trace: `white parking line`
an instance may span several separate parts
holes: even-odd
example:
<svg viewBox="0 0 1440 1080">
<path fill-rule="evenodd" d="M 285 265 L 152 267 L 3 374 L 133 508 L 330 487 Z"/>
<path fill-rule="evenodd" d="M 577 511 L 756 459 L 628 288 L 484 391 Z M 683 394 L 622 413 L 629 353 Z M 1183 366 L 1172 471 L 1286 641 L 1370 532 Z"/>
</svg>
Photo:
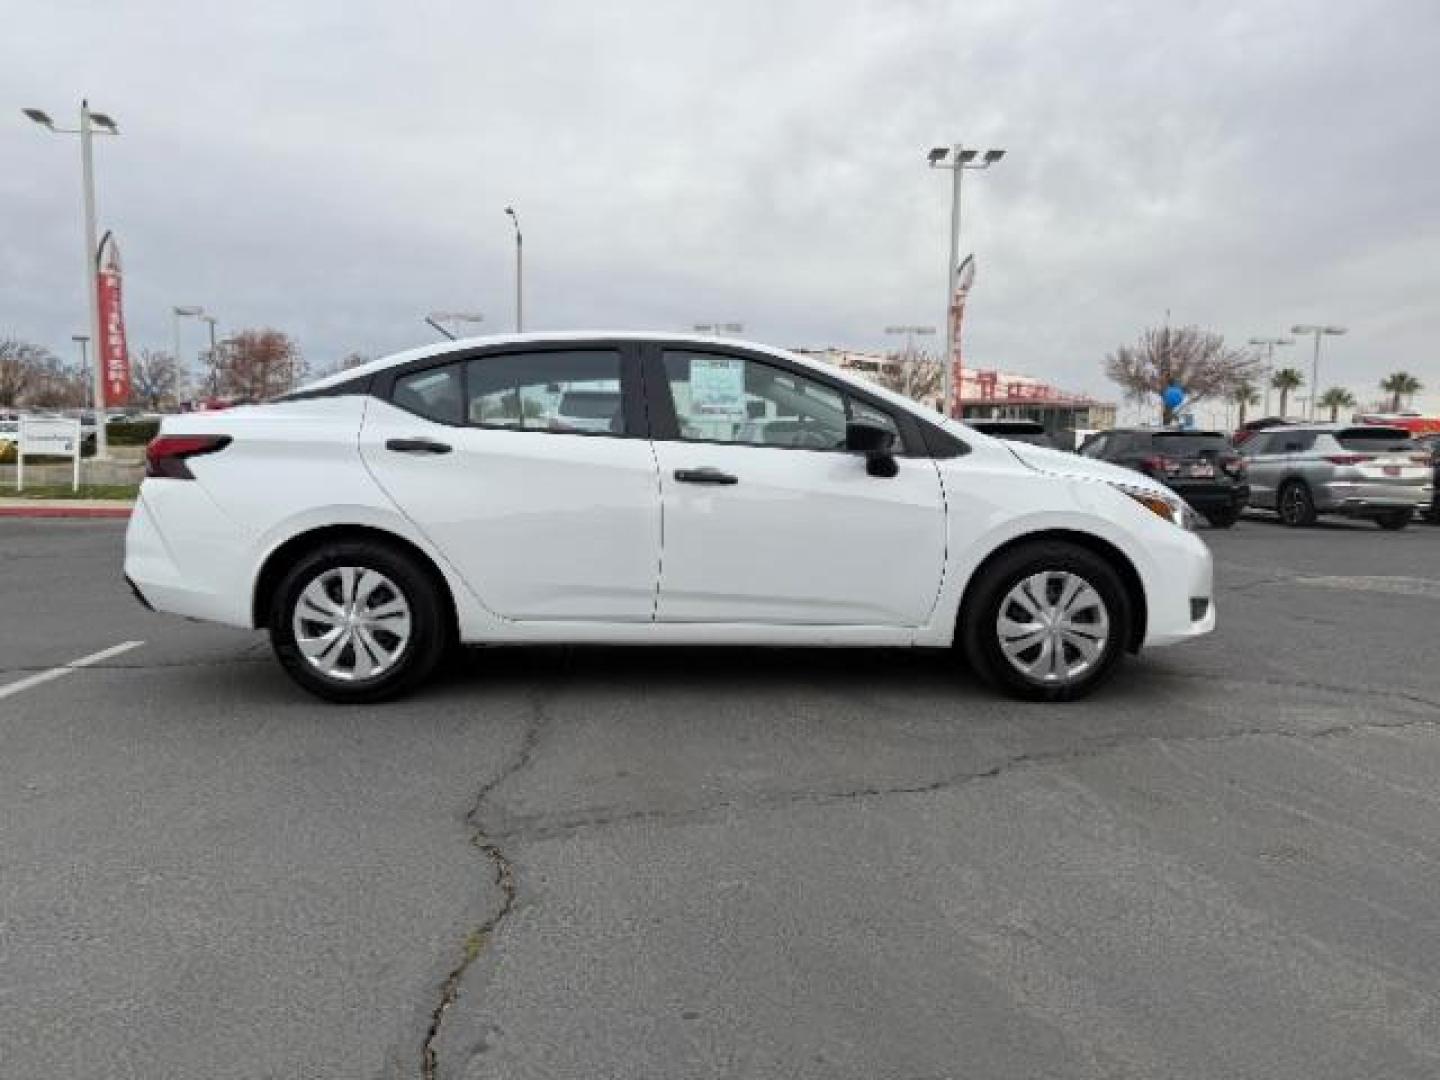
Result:
<svg viewBox="0 0 1440 1080">
<path fill-rule="evenodd" d="M 0 700 L 23 691 L 61 677 L 74 671 L 98 663 L 129 651 L 143 645 L 144 641 L 128 641 L 106 649 L 72 661 L 64 665 L 40 672 L 17 681 L 0 687 Z"/>
</svg>

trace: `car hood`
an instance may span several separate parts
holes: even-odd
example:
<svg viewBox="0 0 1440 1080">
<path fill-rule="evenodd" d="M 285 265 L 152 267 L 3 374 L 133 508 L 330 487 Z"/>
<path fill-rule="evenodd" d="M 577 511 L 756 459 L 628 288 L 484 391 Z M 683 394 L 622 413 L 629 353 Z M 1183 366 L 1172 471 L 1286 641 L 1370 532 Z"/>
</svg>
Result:
<svg viewBox="0 0 1440 1080">
<path fill-rule="evenodd" d="M 1173 497 L 1173 493 L 1162 484 L 1139 472 L 1106 462 L 1062 451 L 1022 444 L 1008 443 L 1007 447 L 1021 463 L 1035 470 L 1049 475 L 1119 484 L 1135 489 L 1151 491 Z"/>
</svg>

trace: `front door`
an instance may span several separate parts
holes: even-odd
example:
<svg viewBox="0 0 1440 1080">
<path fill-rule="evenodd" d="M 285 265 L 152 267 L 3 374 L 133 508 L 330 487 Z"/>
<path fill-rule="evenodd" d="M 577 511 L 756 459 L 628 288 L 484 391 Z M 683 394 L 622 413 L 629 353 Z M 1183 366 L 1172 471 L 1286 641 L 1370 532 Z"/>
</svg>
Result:
<svg viewBox="0 0 1440 1080">
<path fill-rule="evenodd" d="M 487 609 L 514 620 L 650 621 L 653 617 L 660 553 L 660 508 L 654 454 L 640 427 L 638 360 L 632 346 L 594 347 L 567 345 L 479 355 L 398 374 L 384 401 L 370 402 L 361 434 L 361 454 L 380 485 L 461 574 Z"/>
<path fill-rule="evenodd" d="M 937 469 L 928 455 L 900 453 L 896 477 L 869 476 L 864 458 L 844 451 L 846 418 L 858 416 L 899 429 L 884 407 L 778 361 L 697 346 L 666 350 L 647 367 L 663 513 L 663 553 L 657 621 L 818 625 L 920 626 L 928 620 L 936 599 L 945 557 L 945 510 Z"/>
</svg>

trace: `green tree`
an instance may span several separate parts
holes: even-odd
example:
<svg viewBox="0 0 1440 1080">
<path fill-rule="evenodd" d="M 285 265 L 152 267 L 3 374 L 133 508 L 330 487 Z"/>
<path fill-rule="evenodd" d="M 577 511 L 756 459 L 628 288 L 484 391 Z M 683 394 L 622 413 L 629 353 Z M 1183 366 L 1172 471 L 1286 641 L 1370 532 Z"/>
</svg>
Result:
<svg viewBox="0 0 1440 1080">
<path fill-rule="evenodd" d="M 1392 396 L 1391 412 L 1399 412 L 1402 406 L 1402 399 L 1409 399 L 1423 388 L 1423 384 L 1415 377 L 1406 372 L 1401 371 L 1390 374 L 1380 382 L 1380 388 Z"/>
<path fill-rule="evenodd" d="M 1330 419 L 1332 423 L 1337 421 L 1339 410 L 1353 408 L 1356 404 L 1356 398 L 1349 390 L 1338 387 L 1331 387 L 1324 392 L 1318 400 L 1319 407 L 1330 409 Z"/>
<path fill-rule="evenodd" d="M 1288 400 L 1290 392 L 1299 388 L 1306 382 L 1303 375 L 1298 369 L 1286 367 L 1276 370 L 1273 374 L 1271 380 L 1271 387 L 1279 392 L 1279 415 L 1284 418 L 1287 414 Z"/>
<path fill-rule="evenodd" d="M 1238 417 L 1237 426 L 1242 426 L 1246 423 L 1248 407 L 1258 404 L 1260 400 L 1260 396 L 1253 382 L 1248 378 L 1242 380 L 1234 386 L 1231 392 L 1231 398 L 1238 406 Z"/>
</svg>

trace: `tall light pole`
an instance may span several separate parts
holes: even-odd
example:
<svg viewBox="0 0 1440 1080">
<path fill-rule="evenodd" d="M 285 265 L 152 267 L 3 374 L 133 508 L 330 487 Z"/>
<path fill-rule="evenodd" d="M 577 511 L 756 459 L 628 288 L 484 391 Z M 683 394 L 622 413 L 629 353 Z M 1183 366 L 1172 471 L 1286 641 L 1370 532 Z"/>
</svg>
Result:
<svg viewBox="0 0 1440 1080">
<path fill-rule="evenodd" d="M 213 397 L 219 397 L 219 369 L 216 348 L 216 329 L 218 318 L 210 314 L 200 314 L 199 319 L 208 324 L 209 338 L 209 349 L 207 358 L 210 374 L 211 393 Z"/>
<path fill-rule="evenodd" d="M 987 169 L 1003 158 L 1006 153 L 1005 149 L 991 149 L 983 152 L 964 148 L 959 143 L 951 147 L 935 147 L 928 152 L 927 160 L 931 169 L 947 169 L 952 170 L 951 230 L 947 271 L 946 302 L 946 352 L 943 364 L 944 415 L 950 416 L 953 405 L 953 365 L 956 346 L 954 318 L 952 310 L 959 281 L 959 243 L 961 220 L 961 199 L 962 177 L 965 171 Z"/>
<path fill-rule="evenodd" d="M 1263 402 L 1263 415 L 1268 417 L 1270 413 L 1270 395 L 1271 387 L 1270 383 L 1273 372 L 1273 362 L 1275 346 L 1287 346 L 1295 344 L 1295 339 L 1282 336 L 1274 337 L 1253 337 L 1248 340 L 1250 345 L 1266 347 L 1266 363 L 1264 369 Z"/>
<path fill-rule="evenodd" d="M 1319 396 L 1318 375 L 1321 337 L 1328 335 L 1343 335 L 1348 331 L 1344 327 L 1313 324 L 1295 324 L 1291 329 L 1292 334 L 1312 334 L 1314 339 L 1314 346 L 1312 362 L 1311 390 L 1309 404 L 1309 418 L 1312 423 L 1315 419 L 1316 404 Z"/>
<path fill-rule="evenodd" d="M 885 333 L 889 335 L 904 334 L 906 339 L 904 356 L 905 386 L 906 397 L 912 397 L 914 364 L 916 360 L 914 345 L 914 335 L 933 336 L 936 332 L 936 328 L 932 326 L 908 325 L 895 325 L 885 327 Z"/>
<path fill-rule="evenodd" d="M 186 375 L 188 366 L 183 361 L 181 355 L 181 339 L 180 322 L 183 317 L 203 318 L 205 313 L 203 307 L 192 305 L 178 305 L 172 307 L 174 343 L 174 353 L 177 372 L 182 378 Z"/>
<path fill-rule="evenodd" d="M 515 231 L 515 259 L 516 332 L 523 332 L 523 237 L 517 213 L 512 206 L 506 206 L 504 212 L 511 218 Z"/>
<path fill-rule="evenodd" d="M 21 111 L 29 119 L 55 134 L 79 135 L 81 144 L 85 258 L 85 278 L 88 300 L 90 339 L 97 343 L 93 373 L 93 394 L 97 411 L 104 409 L 103 349 L 98 346 L 102 339 L 99 320 L 98 279 L 98 252 L 93 170 L 92 138 L 97 129 L 101 134 L 118 135 L 118 126 L 109 115 L 89 109 L 88 100 L 83 100 L 80 112 L 80 126 L 76 129 L 57 128 L 49 115 L 39 108 L 25 108 Z M 104 424 L 97 422 L 95 457 L 99 460 L 108 457 L 107 435 Z"/>
</svg>

